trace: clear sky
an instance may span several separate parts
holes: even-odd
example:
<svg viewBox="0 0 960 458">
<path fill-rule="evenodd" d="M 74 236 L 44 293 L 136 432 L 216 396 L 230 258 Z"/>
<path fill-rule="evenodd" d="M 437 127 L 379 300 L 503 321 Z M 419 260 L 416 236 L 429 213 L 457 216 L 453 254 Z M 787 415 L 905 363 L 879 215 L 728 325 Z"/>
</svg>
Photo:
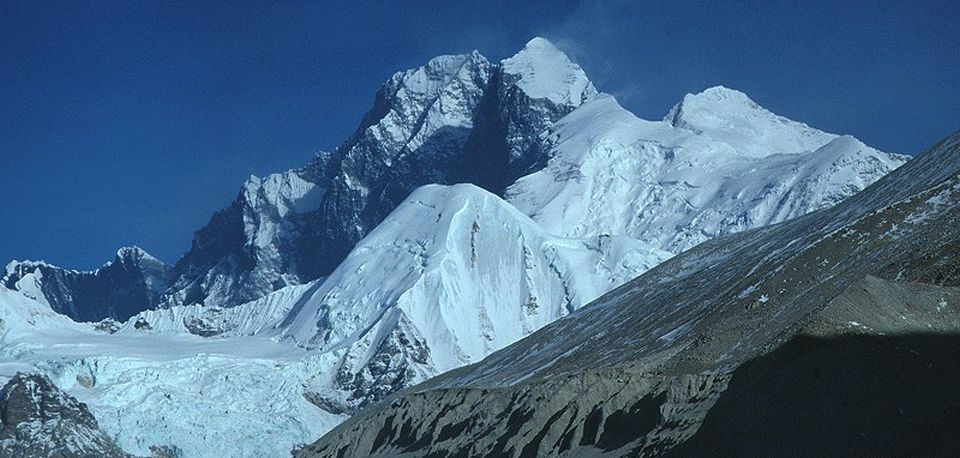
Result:
<svg viewBox="0 0 960 458">
<path fill-rule="evenodd" d="M 871 145 L 890 152 L 915 153 L 960 127 L 960 1 L 859 2 L 855 1 L 607 2 L 522 1 L 356 2 L 0 1 L 0 265 L 11 259 L 42 259 L 71 268 L 93 268 L 110 259 L 117 247 L 136 244 L 171 264 L 188 248 L 192 235 L 216 210 L 229 204 L 248 174 L 261 175 L 303 165 L 315 151 L 334 148 L 350 134 L 372 102 L 375 90 L 392 72 L 420 65 L 434 55 L 479 50 L 493 61 L 511 55 L 533 36 L 547 36 L 582 65 L 600 90 L 617 95 L 623 105 L 645 119 L 660 119 L 684 94 L 720 84 L 741 90 L 772 111 L 832 132 L 852 134 Z"/>
</svg>

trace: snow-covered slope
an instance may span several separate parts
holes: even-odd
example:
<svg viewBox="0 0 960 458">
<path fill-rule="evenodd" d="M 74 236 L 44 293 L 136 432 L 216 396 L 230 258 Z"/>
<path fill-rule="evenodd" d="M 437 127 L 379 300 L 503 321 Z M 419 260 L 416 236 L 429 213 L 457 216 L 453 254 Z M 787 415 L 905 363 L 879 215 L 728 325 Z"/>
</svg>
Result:
<svg viewBox="0 0 960 458">
<path fill-rule="evenodd" d="M 113 331 L 123 333 L 143 333 L 155 335 L 187 333 L 203 337 L 239 337 L 256 335 L 273 328 L 290 313 L 293 308 L 323 284 L 324 278 L 303 284 L 285 287 L 256 300 L 228 308 L 195 304 L 169 307 L 143 311 L 123 323 L 114 323 Z"/>
<path fill-rule="evenodd" d="M 751 102 L 742 93 L 719 87 L 685 98 L 683 112 L 699 122 L 703 109 L 716 126 L 729 114 L 729 124 L 735 126 L 744 117 L 758 128 L 741 127 L 742 138 L 727 144 L 728 137 L 676 127 L 669 123 L 640 120 L 620 106 L 612 96 L 600 96 L 562 119 L 548 134 L 550 160 L 544 169 L 521 178 L 506 190 L 507 199 L 551 233 L 577 237 L 604 234 L 628 236 L 676 254 L 710 238 L 791 219 L 817 209 L 833 206 L 905 162 L 907 157 L 880 152 L 848 136 L 834 136 L 779 118 Z M 703 97 L 715 102 L 706 107 L 698 103 Z M 750 139 L 750 150 L 744 149 L 745 139 Z"/>
<path fill-rule="evenodd" d="M 531 220 L 498 197 L 470 184 L 448 187 L 432 185 L 420 188 L 363 240 L 323 284 L 302 299 L 280 326 L 280 338 L 291 339 L 301 346 L 322 351 L 346 350 L 335 370 L 337 378 L 331 387 L 340 393 L 330 403 L 345 403 L 344 410 L 359 405 L 438 373 L 476 361 L 563 316 L 618 285 L 665 260 L 669 254 L 624 237 L 599 236 L 586 239 L 566 239 L 548 235 Z"/>
<path fill-rule="evenodd" d="M 0 344 L 0 348 L 6 347 L 9 341 L 29 340 L 44 332 L 53 334 L 60 330 L 78 330 L 85 329 L 85 324 L 77 323 L 51 309 L 48 305 L 33 299 L 22 292 L 0 288 Z"/>
</svg>

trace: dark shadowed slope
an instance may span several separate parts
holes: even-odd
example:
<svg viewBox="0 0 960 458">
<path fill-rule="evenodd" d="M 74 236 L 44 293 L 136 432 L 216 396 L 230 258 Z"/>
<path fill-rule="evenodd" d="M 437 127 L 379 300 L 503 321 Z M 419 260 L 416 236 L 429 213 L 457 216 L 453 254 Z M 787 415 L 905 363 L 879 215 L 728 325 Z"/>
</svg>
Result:
<svg viewBox="0 0 960 458">
<path fill-rule="evenodd" d="M 692 438 L 671 451 L 673 456 L 948 456 L 960 451 L 960 391 L 956 391 L 956 382 L 960 377 L 960 335 L 920 334 L 887 336 L 851 334 L 833 338 L 797 337 L 775 351 L 743 364 L 734 372 L 727 388 L 707 415 L 702 426 Z"/>
</svg>

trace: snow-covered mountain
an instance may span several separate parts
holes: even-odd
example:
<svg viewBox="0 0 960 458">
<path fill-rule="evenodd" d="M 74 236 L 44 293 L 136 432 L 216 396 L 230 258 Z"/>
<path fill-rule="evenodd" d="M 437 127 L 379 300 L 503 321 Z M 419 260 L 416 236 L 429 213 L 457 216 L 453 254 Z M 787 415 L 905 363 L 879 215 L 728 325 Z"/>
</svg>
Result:
<svg viewBox="0 0 960 458">
<path fill-rule="evenodd" d="M 278 326 L 280 339 L 290 339 L 299 346 L 323 352 L 342 352 L 333 384 L 327 387 L 333 393 L 328 401 L 347 410 L 447 370 L 476 361 L 584 305 L 595 297 L 655 266 L 671 255 L 629 238 L 601 236 L 584 239 L 566 239 L 547 234 L 527 217 L 498 197 L 470 184 L 450 187 L 431 185 L 417 190 L 353 250 L 343 263 L 314 291 L 303 299 Z"/>
<path fill-rule="evenodd" d="M 140 311 L 154 307 L 168 286 L 170 267 L 137 247 L 119 249 L 114 260 L 93 271 L 80 271 L 64 269 L 44 262 L 32 261 L 12 261 L 6 267 L 4 275 L 0 281 L 0 287 L 18 291 L 77 321 L 96 321 L 106 318 L 125 320 Z"/>
<path fill-rule="evenodd" d="M 773 154 L 794 154 L 812 151 L 828 143 L 838 136 L 820 131 L 799 122 L 793 121 L 777 115 L 760 106 L 743 93 L 720 86 L 715 86 L 697 94 L 688 94 L 669 111 L 664 120 L 674 126 L 701 134 L 731 146 L 740 154 L 752 157 L 761 157 Z"/>
<path fill-rule="evenodd" d="M 612 96 L 600 96 L 561 120 L 547 132 L 546 143 L 550 145 L 547 167 L 519 179 L 506 190 L 506 198 L 551 233 L 575 237 L 602 234 L 629 236 L 676 254 L 710 238 L 783 221 L 838 203 L 905 162 L 907 157 L 883 153 L 865 145 L 852 137 L 828 134 L 774 115 L 737 91 L 716 86 L 696 95 L 688 95 L 667 116 L 674 123 L 643 121 L 621 107 Z"/>
<path fill-rule="evenodd" d="M 493 65 L 478 53 L 434 58 L 423 67 L 395 74 L 378 92 L 374 106 L 352 137 L 333 153 L 320 153 L 309 166 L 283 174 L 303 182 L 299 193 L 277 194 L 268 200 L 295 200 L 310 191 L 309 204 L 292 213 L 250 202 L 250 182 L 233 206 L 216 215 L 198 234 L 192 250 L 176 265 L 177 279 L 168 304 L 237 305 L 282 287 L 312 280 L 332 272 L 354 245 L 417 187 L 428 184 L 473 183 L 508 200 L 553 233 L 566 236 L 627 235 L 676 254 L 711 237 L 781 221 L 839 202 L 904 162 L 906 157 L 879 152 L 848 136 L 830 134 L 775 115 L 737 91 L 718 87 L 685 96 L 661 122 L 642 121 L 618 105 L 611 96 L 599 94 L 581 69 L 545 39 L 534 39 L 516 55 Z"/>
<path fill-rule="evenodd" d="M 198 232 L 193 247 L 174 268 L 178 278 L 171 291 L 169 304 L 201 303 L 221 306 L 238 305 L 285 286 L 310 281 L 332 272 L 353 246 L 417 187 L 428 184 L 474 183 L 497 194 L 508 184 L 543 161 L 538 135 L 548 126 L 597 94 L 583 70 L 545 39 L 533 39 L 520 53 L 496 65 L 475 51 L 469 54 L 439 56 L 421 67 L 394 74 L 378 91 L 373 105 L 354 134 L 333 153 L 322 153 L 302 169 L 284 173 L 282 180 L 299 182 L 288 188 L 269 188 L 252 178 L 233 206 L 215 215 L 208 225 Z M 270 202 L 305 198 L 309 204 L 287 213 Z M 267 202 L 257 202 L 249 188 L 260 188 Z"/>
<path fill-rule="evenodd" d="M 191 457 L 214 449 L 238 456 L 276 455 L 314 439 L 364 405 L 443 372 L 478 360 L 532 333 L 690 247 L 714 237 L 787 220 L 842 201 L 906 161 L 906 157 L 879 152 L 850 137 L 826 133 L 770 113 L 739 92 L 719 87 L 686 97 L 661 121 L 642 121 L 618 105 L 612 96 L 598 93 L 581 68 L 550 43 L 538 37 L 514 56 L 494 64 L 478 53 L 437 57 L 422 67 L 394 74 L 381 88 L 356 133 L 333 152 L 317 154 L 306 167 L 248 180 L 231 206 L 217 213 L 195 236 L 191 250 L 172 268 L 140 260 L 132 282 L 151 286 L 144 298 L 86 302 L 83 287 L 59 277 L 98 277 L 99 273 L 49 273 L 33 264 L 11 264 L 0 293 L 0 310 L 9 329 L 0 343 L 0 374 L 38 370 L 89 406 L 104 428 L 126 451 L 145 454 L 151 446 L 170 446 Z M 113 317 L 125 322 L 76 323 L 52 312 L 50 308 L 83 322 Z"/>
<path fill-rule="evenodd" d="M 46 300 L 76 319 L 126 318 L 133 313 L 156 307 L 198 304 L 221 308 L 251 302 L 283 287 L 311 282 L 331 273 L 357 243 L 416 188 L 428 184 L 472 183 L 504 197 L 552 234 L 569 237 L 626 236 L 674 254 L 712 237 L 785 220 L 839 202 L 903 162 L 907 158 L 878 152 L 849 137 L 839 137 L 772 114 L 741 93 L 718 86 L 682 99 L 661 122 L 642 121 L 618 105 L 611 96 L 599 94 L 582 69 L 544 38 L 535 38 L 514 56 L 494 64 L 478 53 L 435 57 L 424 66 L 395 74 L 378 90 L 374 105 L 354 134 L 333 153 L 320 153 L 305 167 L 247 181 L 232 205 L 214 215 L 196 234 L 191 248 L 166 275 L 162 298 L 124 299 L 124 313 L 105 311 L 102 306 L 74 305 L 62 297 L 86 295 L 71 285 L 48 289 Z"/>
<path fill-rule="evenodd" d="M 362 411 L 305 450 L 299 456 L 330 456 L 341 453 L 375 456 L 698 456 L 714 454 L 761 456 L 786 451 L 817 455 L 831 449 L 841 454 L 951 454 L 959 447 L 951 425 L 960 401 L 952 383 L 960 373 L 956 358 L 960 321 L 960 131 L 860 193 L 837 205 L 784 223 L 712 240 L 677 256 L 587 306 L 475 364 L 446 373 Z"/>
</svg>

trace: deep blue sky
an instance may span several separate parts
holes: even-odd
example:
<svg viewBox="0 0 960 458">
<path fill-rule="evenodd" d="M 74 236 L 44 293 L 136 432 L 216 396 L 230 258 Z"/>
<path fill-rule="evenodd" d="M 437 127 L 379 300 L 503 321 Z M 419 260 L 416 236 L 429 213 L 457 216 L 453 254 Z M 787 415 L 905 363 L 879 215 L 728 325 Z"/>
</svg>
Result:
<svg viewBox="0 0 960 458">
<path fill-rule="evenodd" d="M 618 95 L 623 104 L 643 118 L 660 119 L 683 94 L 718 84 L 740 89 L 774 112 L 832 132 L 849 133 L 884 151 L 914 153 L 960 127 L 960 1 L 931 2 L 723 2 L 725 6 L 680 1 L 611 3 L 543 1 L 417 2 L 277 2 L 276 6 L 251 2 L 45 2 L 0 0 L 0 265 L 13 258 L 43 259 L 72 268 L 92 268 L 110 259 L 115 248 L 135 243 L 171 263 L 188 248 L 192 233 L 235 196 L 244 178 L 300 166 L 317 150 L 333 148 L 349 135 L 371 103 L 377 86 L 394 72 L 421 64 L 434 55 L 478 49 L 493 60 L 509 56 L 536 34 L 552 39 L 584 67 L 600 89 Z"/>
</svg>

